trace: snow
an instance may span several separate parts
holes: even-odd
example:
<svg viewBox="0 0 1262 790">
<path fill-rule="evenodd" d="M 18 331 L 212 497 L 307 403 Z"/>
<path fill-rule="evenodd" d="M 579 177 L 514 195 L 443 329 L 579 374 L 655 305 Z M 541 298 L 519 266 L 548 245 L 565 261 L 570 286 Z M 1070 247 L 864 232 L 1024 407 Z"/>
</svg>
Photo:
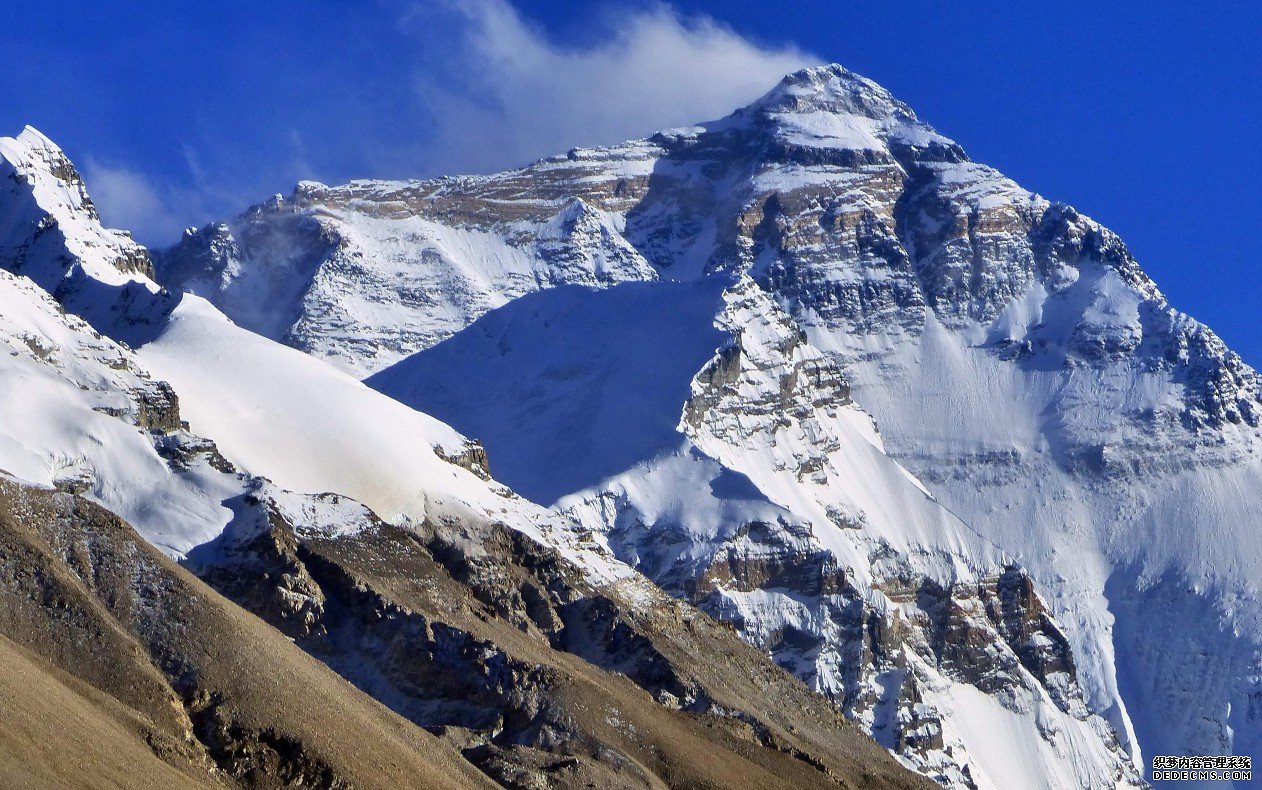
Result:
<svg viewBox="0 0 1262 790">
<path fill-rule="evenodd" d="M 842 202 L 860 206 L 871 201 L 860 188 L 870 181 L 870 174 L 831 166 L 814 166 L 783 165 L 760 170 L 750 181 L 755 192 L 789 192 L 810 187 L 823 186 L 833 190 L 842 190 Z"/>
<path fill-rule="evenodd" d="M 1068 756 L 1090 753 L 1089 742 L 1101 736 L 1083 723 L 1045 706 L 1039 710 L 1047 718 L 1039 722 L 1040 727 L 1051 729 L 1055 734 L 1051 742 L 1039 736 L 1039 731 L 1029 726 L 1026 718 L 1002 706 L 992 697 L 972 687 L 961 686 L 952 692 L 952 709 L 946 720 L 946 733 L 969 745 L 969 753 L 975 762 L 979 790 L 1004 790 L 1012 785 L 995 781 L 996 777 L 1021 776 L 1025 787 L 1052 790 L 1099 787 L 1099 777 L 1108 775 L 1105 766 L 1093 766 L 1094 772 L 1077 763 Z M 1119 783 L 1106 786 L 1125 786 Z"/>
<path fill-rule="evenodd" d="M 365 509 L 404 523 L 469 518 L 504 522 L 561 551 L 600 585 L 635 578 L 635 574 L 576 531 L 575 525 L 452 462 L 468 449 L 469 441 L 444 424 L 381 395 L 325 363 L 237 326 L 196 295 L 168 295 L 140 271 L 122 271 L 148 259 L 127 235 L 103 229 L 72 164 L 46 138 L 29 129 L 17 138 L 0 140 L 1 167 L 10 172 L 8 192 L 0 193 L 0 261 L 35 277 L 36 283 L 0 269 L 0 341 L 12 349 L 0 362 L 6 383 L 0 402 L 9 418 L 0 429 L 0 469 L 38 484 L 74 486 L 129 521 L 144 537 L 177 557 L 225 532 L 257 527 L 258 513 L 241 502 L 260 492 L 303 527 L 332 536 L 349 534 L 367 522 Z M 170 404 L 154 379 L 170 381 L 178 395 L 180 415 L 194 430 L 145 431 L 135 425 L 148 397 Z M 294 275 L 280 266 L 260 273 L 293 292 Z M 216 469 L 214 446 L 201 437 L 212 439 L 241 472 Z M 140 346 L 136 351 L 103 336 L 99 331 L 120 333 Z M 228 260 L 225 272 L 240 274 L 239 261 Z M 93 325 L 62 310 L 82 310 Z M 273 236 L 269 253 L 285 246 Z M 324 186 L 306 181 L 302 189 L 319 190 Z M 249 310 L 267 313 L 262 302 Z"/>
<path fill-rule="evenodd" d="M 365 380 L 370 386 L 453 425 L 484 442 L 498 478 L 525 497 L 545 504 L 610 477 L 677 445 L 680 438 L 675 429 L 692 375 L 710 358 L 723 336 L 712 326 L 723 286 L 722 281 L 694 283 L 630 283 L 600 290 L 571 285 L 527 295 L 471 324 L 464 332 Z"/>
<path fill-rule="evenodd" d="M 779 136 L 787 142 L 808 146 L 818 146 L 862 150 L 882 150 L 885 144 L 879 135 L 880 126 L 878 121 L 866 117 L 822 111 L 773 114 L 779 126 Z"/>
<path fill-rule="evenodd" d="M 228 228 L 229 253 L 216 272 L 201 272 L 178 285 L 219 305 L 237 324 L 273 339 L 290 342 L 359 377 L 383 369 L 412 351 L 438 342 L 495 307 L 545 286 L 573 283 L 595 286 L 620 280 L 652 278 L 654 270 L 621 238 L 620 218 L 573 200 L 560 201 L 532 244 L 520 243 L 521 226 L 510 222 L 493 229 L 455 227 L 406 212 L 358 211 L 365 198 L 354 198 L 350 208 L 320 206 L 310 210 L 278 206 L 273 220 L 265 224 L 252 214 L 243 215 Z M 559 260 L 549 254 L 550 246 L 579 245 L 584 254 Z M 375 185 L 371 192 L 392 195 L 389 189 Z"/>
<path fill-rule="evenodd" d="M 650 176 L 662 150 L 648 141 L 634 141 L 610 148 L 573 148 L 567 156 L 544 159 L 517 173 L 566 170 L 599 169 L 595 175 L 604 180 L 610 175 L 621 179 Z M 699 126 L 687 129 L 669 129 L 658 133 L 668 137 L 684 137 L 692 135 Z M 581 175 L 577 177 L 580 181 L 585 177 Z"/>
<path fill-rule="evenodd" d="M 182 412 L 195 432 L 214 437 L 226 457 L 288 489 L 310 493 L 335 492 L 350 496 L 387 517 L 402 513 L 418 519 L 427 516 L 430 490 L 447 490 L 456 497 L 482 498 L 487 487 L 470 472 L 443 461 L 433 450 L 437 447 L 456 455 L 465 441 L 455 430 L 373 392 L 356 380 L 311 357 L 234 326 L 203 299 L 187 295 L 160 336 L 139 350 L 139 355 L 155 374 L 171 383 L 182 396 Z"/>
<path fill-rule="evenodd" d="M 1188 751 L 1192 742 L 1211 752 L 1245 753 L 1259 741 L 1256 727 L 1218 731 L 1212 717 L 1248 698 L 1260 619 L 1258 580 L 1262 578 L 1262 551 L 1254 536 L 1262 521 L 1254 492 L 1262 489 L 1262 459 L 1230 438 L 1217 448 L 1188 448 L 1177 434 L 1129 429 L 1122 415 L 1172 408 L 1182 402 L 1181 386 L 1159 369 L 1098 368 L 1064 363 L 1075 347 L 1097 337 L 1134 346 L 1143 339 L 1142 298 L 1112 270 L 1088 264 L 1056 294 L 1036 282 L 989 326 L 954 333 L 929 316 L 920 339 L 891 351 L 885 344 L 872 354 L 854 346 L 858 338 L 812 328 L 811 339 L 846 360 L 856 379 L 856 398 L 875 414 L 890 452 L 922 475 L 947 506 L 1019 559 L 1039 581 L 1073 643 L 1082 684 L 1094 709 L 1106 711 L 1122 736 L 1152 753 Z M 1140 472 L 1097 486 L 1065 465 L 1076 443 L 1089 436 L 1122 468 L 1135 463 Z M 1037 340 L 1035 355 L 1018 367 L 966 339 L 977 335 Z M 1228 615 L 1243 639 L 1229 642 L 1211 633 L 1197 644 L 1178 635 L 1200 618 L 1213 630 Z M 1152 693 L 1175 694 L 1188 673 L 1206 679 L 1201 692 L 1183 702 L 1158 704 Z M 1169 584 L 1200 592 L 1206 603 L 1160 597 Z M 1010 458 L 1010 468 L 983 460 Z"/>
<path fill-rule="evenodd" d="M 1030 459 L 1065 451 L 1048 432 L 1045 394 L 1051 385 L 1079 397 L 1079 411 L 1099 413 L 1103 387 L 1068 388 L 1052 369 L 1068 360 L 1065 329 L 1084 347 L 1126 345 L 1142 319 L 1122 277 L 1086 269 L 1073 289 L 1079 268 L 1067 264 L 1000 307 L 1001 322 L 941 321 L 922 305 L 923 326 L 845 326 L 785 302 L 738 306 L 731 290 L 718 305 L 716 268 L 768 278 L 773 264 L 793 263 L 807 288 L 834 300 L 842 287 L 858 294 L 924 287 L 909 262 L 904 270 L 859 245 L 826 249 L 823 216 L 759 216 L 750 210 L 772 190 L 839 213 L 895 247 L 893 205 L 906 173 L 891 152 L 895 146 L 949 147 L 945 163 L 929 157 L 918 177 L 959 200 L 948 215 L 918 220 L 972 228 L 999 215 L 1017 222 L 1049 205 L 983 165 L 952 160 L 963 154 L 878 86 L 835 66 L 799 72 L 742 113 L 664 137 L 683 152 L 677 158 L 643 141 L 606 149 L 582 149 L 498 176 L 451 179 L 424 185 L 395 182 L 334 187 L 304 210 L 345 245 L 305 282 L 301 317 L 275 336 L 357 373 L 377 372 L 369 383 L 485 442 L 494 473 L 521 493 L 590 529 L 612 552 L 664 583 L 681 582 L 722 550 L 765 551 L 767 546 L 740 537 L 743 526 L 768 523 L 790 551 L 830 551 L 861 589 L 899 574 L 966 586 L 1014 559 L 1033 567 L 1070 631 L 1088 700 L 1131 742 L 1131 721 L 1122 705 L 1111 638 L 1114 615 L 1099 593 L 1116 569 L 1105 542 L 1088 524 L 1100 511 L 1067 495 L 1071 480 L 1042 476 Z M 856 406 L 829 392 L 799 394 L 807 416 L 776 420 L 781 383 L 828 361 L 856 372 Z M 759 357 L 699 424 L 687 420 L 687 403 L 705 389 L 699 373 L 738 335 L 743 353 Z M 802 607 L 799 625 L 836 642 L 826 605 L 774 597 L 744 612 L 740 593 L 724 591 L 749 630 L 770 626 Z M 778 141 L 822 152 L 803 161 L 848 161 L 836 149 L 876 150 L 872 165 L 793 164 L 744 158 Z M 1106 733 L 1090 723 L 1072 746 L 1086 776 L 1098 777 L 1119 757 Z M 974 529 L 977 512 L 943 496 L 944 486 L 991 485 L 1002 488 L 1030 480 L 1038 496 L 1017 490 L 983 497 L 988 530 Z M 771 220 L 782 233 L 799 222 L 818 238 L 778 258 L 743 223 Z M 978 364 L 998 340 L 1044 342 L 1015 379 L 1008 364 Z M 651 198 L 634 207 L 606 194 L 619 178 L 655 175 Z M 835 689 L 840 659 L 826 648 L 796 669 Z M 874 388 L 898 388 L 907 410 L 891 423 L 889 409 L 864 410 Z M 1025 540 L 1007 540 L 1003 522 L 1034 517 L 1041 519 Z M 1147 398 L 1157 384 L 1140 376 L 1118 407 Z M 244 315 L 227 289 L 205 293 L 237 318 Z M 1012 258 L 994 282 L 1016 284 L 1022 259 Z M 959 733 L 961 755 L 973 752 L 982 733 Z M 1016 786 L 1023 778 L 995 767 L 991 782 Z M 268 257 L 247 250 L 239 265 L 257 271 Z M 1018 719 L 1043 749 L 1034 713 Z M 889 442 L 914 420 L 917 442 Z M 935 699 L 944 709 L 956 693 L 948 683 Z M 786 351 L 800 324 L 810 340 Z M 952 276 L 969 286 L 967 261 Z M 1091 322 L 1068 318 L 1091 307 Z"/>
<path fill-rule="evenodd" d="M 831 65 L 805 69 L 787 76 L 781 83 L 746 109 L 706 127 L 715 131 L 740 126 L 750 111 L 770 121 L 778 138 L 785 142 L 814 149 L 831 149 L 888 151 L 890 141 L 918 147 L 955 145 L 952 141 L 918 120 L 910 108 L 898 101 L 879 85 L 838 65 Z"/>
<path fill-rule="evenodd" d="M 53 142 L 33 127 L 27 126 L 16 138 L 0 137 L 0 183 L 4 184 L 0 201 L 10 208 L 0 220 L 0 257 L 12 257 L 37 264 L 24 266 L 23 273 L 51 292 L 69 272 L 63 269 L 67 259 L 58 255 L 46 255 L 40 244 L 64 244 L 73 261 L 72 266 L 94 280 L 111 286 L 138 283 L 157 290 L 141 273 L 120 271 L 113 263 L 120 253 L 136 247 L 128 235 L 101 227 L 81 182 L 60 177 L 54 168 L 73 168 L 62 152 Z M 56 220 L 57 239 L 40 240 L 34 249 L 27 248 L 26 243 L 45 213 Z"/>
<path fill-rule="evenodd" d="M 61 313 L 56 303 L 29 280 L 0 270 L 0 378 L 6 383 L 0 390 L 0 468 L 29 482 L 46 485 L 62 482 L 85 486 L 83 493 L 130 522 L 145 538 L 169 553 L 180 555 L 220 533 L 233 514 L 220 503 L 240 493 L 243 486 L 236 476 L 219 473 L 203 461 L 185 472 L 174 471 L 158 453 L 150 436 L 127 420 L 104 411 L 133 408 L 127 391 L 146 385 L 147 375 L 126 349 L 98 335 L 81 320 Z"/>
<path fill-rule="evenodd" d="M 312 535 L 324 538 L 348 537 L 359 534 L 374 523 L 371 512 L 366 506 L 352 499 L 329 493 L 316 495 L 300 494 L 267 484 L 263 493 L 281 515 L 303 535 Z"/>
<path fill-rule="evenodd" d="M 588 572 L 593 581 L 604 583 L 634 575 L 630 569 L 593 547 L 580 545 L 580 538 L 563 519 L 438 456 L 460 454 L 468 440 L 447 425 L 372 390 L 350 376 L 314 358 L 237 327 L 202 298 L 186 294 L 162 333 L 136 352 L 150 369 L 177 389 L 185 418 L 195 432 L 214 439 L 229 460 L 289 491 L 311 495 L 335 494 L 358 501 L 386 520 L 442 523 L 446 519 L 477 519 L 503 522 L 557 549 Z M 345 521 L 344 514 L 332 513 L 332 530 Z M 328 515 L 328 499 L 318 515 Z"/>
</svg>

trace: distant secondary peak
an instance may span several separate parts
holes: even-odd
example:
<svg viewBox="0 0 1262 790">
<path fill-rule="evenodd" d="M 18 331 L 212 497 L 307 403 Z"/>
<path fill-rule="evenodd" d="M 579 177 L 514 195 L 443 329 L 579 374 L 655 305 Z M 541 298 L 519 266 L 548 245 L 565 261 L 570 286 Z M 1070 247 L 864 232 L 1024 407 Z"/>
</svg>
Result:
<svg viewBox="0 0 1262 790">
<path fill-rule="evenodd" d="M 55 194 L 60 198 L 56 202 L 63 212 L 82 212 L 94 221 L 99 221 L 99 216 L 88 194 L 82 178 L 67 156 L 54 142 L 33 126 L 27 125 L 16 138 L 0 137 L 0 157 L 14 172 L 17 176 L 36 187 L 46 199 Z"/>
</svg>

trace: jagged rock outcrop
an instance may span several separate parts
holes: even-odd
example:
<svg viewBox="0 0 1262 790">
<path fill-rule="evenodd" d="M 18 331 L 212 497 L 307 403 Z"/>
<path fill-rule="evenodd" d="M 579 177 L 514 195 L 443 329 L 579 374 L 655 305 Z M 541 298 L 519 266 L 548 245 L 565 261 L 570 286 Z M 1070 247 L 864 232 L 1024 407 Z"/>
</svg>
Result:
<svg viewBox="0 0 1262 790">
<path fill-rule="evenodd" d="M 204 580 L 295 639 L 297 644 L 406 718 L 444 737 L 493 778 L 509 787 L 569 787 L 595 781 L 604 786 L 754 782 L 764 786 L 912 786 L 914 780 L 872 758 L 880 749 L 832 713 L 828 705 L 706 616 L 632 578 L 604 591 L 591 587 L 580 568 L 525 535 L 498 524 L 454 523 L 393 527 L 353 502 L 329 497 L 325 503 L 341 513 L 336 525 L 305 521 L 312 511 L 294 510 L 290 497 L 262 488 L 253 497 L 263 507 L 255 530 L 233 531 L 191 556 L 190 563 Z"/>
</svg>

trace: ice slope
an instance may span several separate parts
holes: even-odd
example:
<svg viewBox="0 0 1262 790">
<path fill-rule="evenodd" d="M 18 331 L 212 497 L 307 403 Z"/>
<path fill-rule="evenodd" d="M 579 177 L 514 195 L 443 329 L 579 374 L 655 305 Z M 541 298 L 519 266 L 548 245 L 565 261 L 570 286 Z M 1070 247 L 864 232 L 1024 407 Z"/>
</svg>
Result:
<svg viewBox="0 0 1262 790">
<path fill-rule="evenodd" d="M 0 428 L 0 465 L 62 489 L 87 493 L 135 523 L 145 535 L 178 556 L 188 544 L 202 544 L 186 560 L 225 595 L 253 600 L 255 612 L 286 630 L 311 652 L 403 714 L 408 710 L 382 683 L 423 708 L 451 706 L 425 692 L 457 670 L 487 676 L 467 687 L 481 697 L 466 710 L 487 707 L 486 737 L 500 740 L 505 708 L 491 703 L 513 697 L 526 733 L 503 743 L 583 740 L 618 772 L 627 761 L 583 732 L 564 732 L 574 717 L 554 716 L 556 728 L 534 715 L 575 685 L 529 657 L 556 645 L 631 674 L 664 705 L 771 733 L 770 747 L 784 753 L 783 707 L 731 709 L 733 669 L 766 682 L 770 668 L 727 643 L 699 662 L 679 661 L 680 652 L 696 654 L 678 633 L 715 630 L 579 534 L 576 522 L 528 502 L 488 478 L 484 454 L 448 427 L 405 407 L 311 357 L 239 328 L 203 300 L 161 292 L 143 276 L 116 281 L 108 269 L 97 279 L 88 247 L 65 240 L 42 248 L 41 232 L 78 223 L 104 237 L 111 235 L 77 213 L 89 207 L 41 206 L 42 192 L 0 194 L 0 223 L 19 215 L 36 221 L 9 225 L 32 233 L 0 255 L 0 370 L 0 405 L 8 418 Z M 169 589 L 146 574 L 122 574 L 122 598 L 133 619 L 157 613 L 158 651 L 167 632 L 197 637 L 197 626 L 158 608 Z M 91 530 L 52 546 L 75 556 L 74 572 L 89 576 L 101 566 L 96 547 L 110 536 Z M 500 519 L 568 555 L 597 584 L 617 582 L 619 593 L 590 589 L 553 552 L 505 534 L 506 527 L 469 522 Z M 43 288 L 7 268 L 62 275 L 52 291 L 98 323 L 70 315 Z M 327 491 L 351 493 L 399 521 L 430 521 L 415 534 L 385 529 L 364 503 Z M 147 373 L 150 364 L 178 386 L 184 413 L 202 434 L 217 437 L 234 464 L 183 424 L 175 390 Z M 330 773 L 320 755 L 281 756 L 280 763 L 312 776 Z M 598 736 L 611 724 L 625 731 L 612 741 L 623 746 L 641 736 L 614 711 L 596 717 Z M 437 600 L 438 618 L 424 608 L 436 584 L 469 599 L 459 612 Z M 241 735 L 216 698 L 193 719 L 214 714 L 213 734 Z M 264 742 L 262 768 L 216 753 L 213 760 L 257 775 L 276 765 L 275 752 Z M 367 589 L 401 546 L 410 547 L 384 581 L 406 582 L 395 592 Z M 850 742 L 855 735 L 834 730 L 812 731 L 802 744 Z M 481 712 L 438 710 L 442 722 L 480 726 Z M 46 165 L 77 181 L 71 166 L 44 140 Z M 318 537 L 320 570 L 297 541 Z M 136 351 L 99 333 L 100 327 L 144 344 Z M 246 732 L 245 741 L 276 742 L 276 732 Z M 522 763 L 533 772 L 541 752 L 527 747 Z M 489 773 L 515 770 L 514 761 L 497 758 Z M 380 653 L 386 663 L 360 662 L 361 651 Z M 413 646 L 420 666 L 396 660 Z M 463 656 L 434 663 L 433 649 Z M 117 575 L 106 567 L 106 586 L 118 587 Z M 779 764 L 802 763 L 797 748 Z M 41 572 L 20 561 L 17 575 Z M 103 512 L 90 527 L 111 526 Z M 76 499 L 58 493 L 53 499 L 72 506 Z M 103 261 L 115 267 L 124 260 L 110 254 Z M 640 705 L 645 691 L 627 686 Z M 890 783 L 905 786 L 909 777 L 897 774 Z M 592 673 L 579 667 L 579 686 Z M 496 628 L 475 630 L 489 618 Z M 346 588 L 340 601 L 331 586 Z M 61 610 L 62 600 L 42 601 Z"/>
<path fill-rule="evenodd" d="M 228 459 L 290 491 L 314 495 L 330 492 L 356 500 L 390 521 L 462 519 L 501 521 L 561 550 L 602 581 L 610 581 L 630 575 L 630 570 L 593 548 L 580 546 L 564 520 L 451 460 L 468 451 L 470 442 L 447 425 L 379 393 L 325 363 L 234 325 L 204 300 L 188 294 L 172 314 L 168 326 L 137 352 L 147 366 L 181 392 L 181 409 L 193 430 L 214 439 Z"/>
<path fill-rule="evenodd" d="M 479 466 L 458 463 L 474 446 L 449 426 L 381 394 L 323 362 L 236 326 L 202 298 L 186 294 L 160 330 L 136 352 L 143 362 L 181 393 L 181 411 L 194 431 L 214 439 L 229 461 L 292 492 L 314 496 L 330 493 L 351 498 L 392 522 L 475 519 L 503 522 L 559 550 L 586 571 L 594 582 L 609 583 L 635 575 L 630 569 L 578 534 L 569 520 L 561 518 L 486 477 Z"/>
<path fill-rule="evenodd" d="M 916 598 L 897 602 L 885 593 L 905 582 L 958 590 L 978 586 L 1004 564 L 1002 554 L 933 500 L 914 478 L 887 457 L 869 419 L 846 400 L 821 354 L 802 343 L 797 329 L 751 279 L 717 275 L 694 282 L 627 283 L 597 290 L 571 286 L 525 296 L 481 318 L 461 333 L 370 378 L 368 384 L 483 439 L 502 479 L 572 515 L 607 541 L 614 554 L 678 594 L 689 594 L 816 687 L 841 702 L 868 690 L 878 700 L 870 706 L 850 700 L 851 713 L 910 765 L 952 784 L 991 787 L 1055 787 L 1055 777 L 1071 777 L 1078 786 L 1134 781 L 1104 722 L 1087 714 L 1070 678 L 1035 680 L 994 631 L 995 678 L 990 681 L 994 720 L 1019 719 L 1025 727 L 1022 757 L 1008 765 L 972 758 L 975 751 L 993 756 L 984 729 L 956 718 L 979 705 L 966 678 L 943 671 L 913 624 L 902 626 L 917 635 L 886 648 L 903 656 L 903 665 L 856 667 L 845 632 L 855 625 L 847 612 L 870 607 L 873 618 L 912 624 L 925 617 Z M 713 575 L 736 557 L 742 567 L 777 566 L 786 578 L 752 586 Z M 745 366 L 729 391 L 712 391 L 714 365 L 736 358 Z M 810 592 L 810 564 L 845 579 L 834 593 Z M 916 683 L 915 704 L 903 705 L 881 683 Z M 898 747 L 920 728 L 943 740 L 935 747 Z M 802 652 L 777 641 L 791 631 L 815 647 Z M 1074 765 L 1065 767 L 1064 738 L 1071 740 Z M 970 626 L 983 631 L 991 626 L 975 612 Z"/>
<path fill-rule="evenodd" d="M 753 303 L 726 315 L 731 278 L 719 274 L 693 282 L 626 283 L 599 290 L 573 285 L 530 294 L 484 316 L 458 335 L 368 378 L 365 384 L 484 441 L 498 478 L 527 497 L 546 504 L 603 485 L 638 465 L 676 455 L 684 442 L 751 482 L 759 497 L 808 518 L 825 534 L 837 531 L 836 521 L 848 519 L 901 552 L 928 545 L 974 570 L 1002 565 L 1002 556 L 936 503 L 917 481 L 885 456 L 870 420 L 857 409 L 840 406 L 835 414 L 811 424 L 811 435 L 748 436 L 756 417 L 739 415 L 740 424 L 714 439 L 681 426 L 685 405 L 693 396 L 693 379 L 735 335 L 745 337 L 744 350 L 768 348 L 768 364 L 780 363 L 769 346 L 788 337 L 755 338 L 754 333 L 781 330 L 765 313 L 779 310 L 746 278 L 739 291 Z M 837 445 L 837 470 L 816 485 L 802 477 L 801 466 L 822 445 Z M 868 560 L 842 541 L 831 546 L 861 572 Z M 667 503 L 694 495 L 693 490 L 658 491 Z M 752 402 L 758 382 L 736 397 Z M 953 573 L 948 562 L 939 578 L 948 583 Z"/>
<path fill-rule="evenodd" d="M 1134 731 L 1137 755 L 1195 753 L 1248 753 L 1259 745 L 1259 725 L 1246 714 L 1257 692 L 1256 665 L 1262 631 L 1258 593 L 1262 572 L 1256 534 L 1262 523 L 1258 502 L 1262 473 L 1256 439 L 1234 445 L 1230 438 L 1211 449 L 1165 445 L 1159 432 L 1135 430 L 1118 436 L 1115 415 L 1134 409 L 1160 409 L 1162 401 L 1178 397 L 1161 377 L 1141 374 L 1111 383 L 1090 370 L 1023 372 L 981 348 L 971 347 L 931 319 L 919 341 L 880 357 L 880 367 L 853 362 L 857 399 L 874 410 L 892 453 L 918 472 L 953 510 L 1016 556 L 1041 580 L 1059 615 L 1070 626 L 1089 698 L 1104 710 L 1112 699 L 1125 699 L 1126 709 L 1111 714 L 1119 729 Z M 1064 435 L 1068 422 L 1077 436 L 1096 436 L 1100 465 L 1115 464 L 1118 470 L 1100 483 L 1084 473 Z M 1212 457 L 1223 450 L 1238 458 Z"/>
<path fill-rule="evenodd" d="M 228 459 L 251 469 L 264 470 L 278 486 L 315 493 L 331 491 L 354 497 L 386 517 L 408 512 L 420 519 L 427 514 L 425 480 L 475 498 L 486 492 L 486 485 L 471 473 L 439 458 L 434 449 L 458 455 L 464 440 L 448 427 L 371 392 L 356 380 L 337 374 L 323 363 L 235 326 L 199 297 L 187 296 L 172 314 L 169 326 L 137 352 L 150 368 L 182 393 L 182 412 L 195 430 L 210 429 Z"/>
</svg>

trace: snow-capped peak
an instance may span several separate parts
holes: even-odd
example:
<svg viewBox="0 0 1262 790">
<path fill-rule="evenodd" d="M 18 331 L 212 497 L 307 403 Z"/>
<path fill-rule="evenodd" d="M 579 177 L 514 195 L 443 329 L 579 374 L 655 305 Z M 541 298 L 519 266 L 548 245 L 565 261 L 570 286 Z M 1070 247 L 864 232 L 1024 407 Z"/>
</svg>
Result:
<svg viewBox="0 0 1262 790">
<path fill-rule="evenodd" d="M 829 481 L 857 479 L 812 463 L 835 458 L 835 438 L 856 433 L 822 424 L 818 400 L 808 396 L 801 431 L 774 422 L 781 392 L 806 374 L 775 365 L 790 346 L 834 366 L 853 386 L 853 401 L 881 425 L 882 469 L 905 466 L 944 507 L 1022 564 L 1064 626 L 1087 709 L 1106 717 L 1135 764 L 1151 753 L 1247 753 L 1262 743 L 1262 728 L 1240 718 L 1259 692 L 1258 498 L 1262 477 L 1262 379 L 1206 328 L 1171 307 L 1115 234 L 1069 208 L 1051 203 L 967 156 L 883 89 L 837 65 L 793 73 L 760 99 L 722 119 L 607 148 L 581 149 L 500 174 L 429 182 L 360 182 L 333 188 L 309 205 L 267 208 L 233 219 L 230 233 L 203 233 L 160 256 L 165 281 L 202 293 L 235 319 L 250 322 L 256 305 L 294 304 L 282 325 L 259 325 L 271 336 L 361 373 L 470 342 L 485 353 L 449 356 L 444 363 L 502 365 L 528 348 L 522 333 L 477 334 L 541 305 L 568 305 L 566 293 L 536 294 L 569 283 L 633 294 L 626 280 L 659 281 L 659 297 L 720 272 L 747 276 L 786 317 L 785 344 L 772 343 L 760 359 L 747 347 L 717 359 L 713 380 L 736 387 L 699 443 L 707 457 L 682 453 L 644 470 L 634 489 L 640 513 L 694 513 L 711 501 L 705 475 L 722 462 L 777 493 L 771 504 L 807 515 L 782 519 L 786 530 L 844 512 Z M 478 398 L 498 389 L 523 395 L 505 402 L 537 421 L 523 403 L 590 407 L 604 389 L 577 385 L 627 376 L 626 365 L 595 365 L 613 347 L 594 339 L 635 311 L 598 311 L 597 302 L 620 297 L 585 292 L 573 305 L 595 327 L 568 339 L 594 353 L 566 353 L 551 343 L 538 381 L 513 391 L 504 376 L 482 375 Z M 730 613 L 748 635 L 763 627 L 772 649 L 816 651 L 816 644 L 784 626 L 793 608 L 783 601 L 752 597 L 749 611 Z M 666 520 L 620 516 L 623 493 L 607 485 L 594 511 L 612 542 Z M 683 545 L 678 531 L 661 530 L 661 543 L 635 555 L 640 569 L 673 568 Z M 1027 710 L 1023 723 L 974 730 L 983 745 L 1000 729 L 1040 740 L 1056 731 Z M 735 567 L 735 576 L 782 572 L 761 559 Z M 647 327 L 614 336 L 644 352 Z M 677 366 L 693 346 L 668 344 L 661 356 Z M 1065 748 L 1079 754 L 1114 741 L 1106 734 Z M 761 414 L 776 441 L 752 446 Z M 1014 740 L 990 753 L 1003 763 L 1018 749 Z M 663 381 L 664 362 L 632 382 Z M 910 509 L 889 507 L 891 535 Z M 759 401 L 738 385 L 759 374 Z M 862 534 L 880 532 L 873 502 Z M 885 560 L 837 554 L 861 568 Z M 1182 680 L 1190 676 L 1208 679 L 1192 696 Z M 487 442 L 495 459 L 495 435 L 464 427 Z M 520 426 L 506 421 L 505 438 L 521 439 Z M 554 424 L 597 431 L 591 420 Z M 962 556 L 958 546 L 941 544 L 944 558 Z M 532 472 L 558 467 L 528 458 Z M 760 522 L 781 524 L 765 507 Z M 974 710 L 959 720 L 982 726 Z M 801 622 L 823 622 L 802 608 Z M 925 495 L 907 484 L 907 500 Z"/>
<path fill-rule="evenodd" d="M 918 122 L 915 114 L 910 107 L 895 98 L 882 86 L 837 64 L 831 64 L 801 69 L 784 77 L 774 88 L 752 104 L 751 108 L 780 113 L 825 111 L 831 113 L 863 116 L 875 120 L 895 119 L 904 122 Z"/>
<path fill-rule="evenodd" d="M 31 279 L 69 311 L 82 317 L 97 330 L 126 342 L 140 342 L 178 300 L 156 285 L 148 251 L 133 240 L 129 232 L 105 229 L 78 172 L 60 148 L 29 125 L 15 138 L 0 138 L 0 267 Z"/>
<path fill-rule="evenodd" d="M 788 75 L 774 88 L 751 104 L 708 126 L 706 130 L 718 132 L 747 126 L 752 121 L 757 128 L 769 128 L 774 139 L 787 146 L 862 151 L 887 151 L 891 144 L 925 148 L 936 146 L 953 150 L 953 158 L 964 159 L 963 153 L 953 141 L 939 134 L 917 118 L 913 110 L 876 83 L 837 64 L 831 64 L 803 69 Z"/>
<path fill-rule="evenodd" d="M 26 176 L 35 179 L 40 185 L 63 190 L 60 209 L 67 212 L 85 211 L 91 219 L 100 219 L 81 178 L 62 150 L 49 138 L 33 126 L 27 125 L 16 138 L 0 137 L 0 153 L 10 165 Z"/>
<path fill-rule="evenodd" d="M 17 259 L 17 268 L 50 290 L 55 290 L 55 279 L 72 277 L 75 271 L 82 271 L 93 279 L 112 285 L 139 282 L 157 290 L 150 277 L 152 270 L 146 251 L 132 240 L 129 233 L 104 228 L 79 173 L 60 148 L 34 127 L 26 126 L 18 137 L 0 137 L 0 175 L 7 180 L 0 192 L 0 256 Z M 63 253 L 50 259 L 40 254 L 44 246 L 64 246 Z M 54 268 L 44 271 L 29 269 L 33 264 L 55 261 Z"/>
</svg>

